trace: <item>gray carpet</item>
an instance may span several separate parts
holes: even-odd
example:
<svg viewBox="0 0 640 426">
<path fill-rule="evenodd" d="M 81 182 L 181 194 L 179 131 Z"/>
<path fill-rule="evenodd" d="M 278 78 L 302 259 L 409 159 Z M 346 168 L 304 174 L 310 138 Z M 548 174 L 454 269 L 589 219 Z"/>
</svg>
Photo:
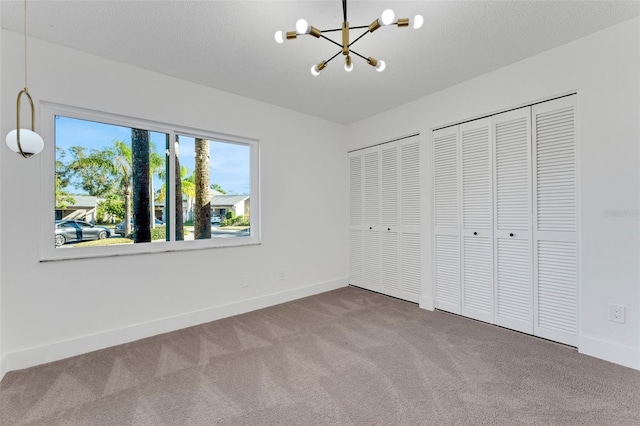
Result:
<svg viewBox="0 0 640 426">
<path fill-rule="evenodd" d="M 0 425 L 384 425 L 457 425 L 508 424 L 640 425 L 640 372 L 576 353 L 574 349 L 446 313 L 421 310 L 415 305 L 356 288 L 344 288 L 300 300 L 32 368 L 8 373 L 0 385 Z"/>
</svg>

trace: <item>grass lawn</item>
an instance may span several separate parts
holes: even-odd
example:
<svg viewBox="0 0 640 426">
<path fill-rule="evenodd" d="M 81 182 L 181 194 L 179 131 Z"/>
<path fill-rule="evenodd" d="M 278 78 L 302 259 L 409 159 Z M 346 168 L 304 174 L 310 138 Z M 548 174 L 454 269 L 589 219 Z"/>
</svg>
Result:
<svg viewBox="0 0 640 426">
<path fill-rule="evenodd" d="M 133 243 L 133 239 L 123 238 L 108 238 L 106 239 L 81 242 L 73 245 L 75 247 L 83 247 L 102 246 L 122 244 L 126 244 Z"/>
</svg>

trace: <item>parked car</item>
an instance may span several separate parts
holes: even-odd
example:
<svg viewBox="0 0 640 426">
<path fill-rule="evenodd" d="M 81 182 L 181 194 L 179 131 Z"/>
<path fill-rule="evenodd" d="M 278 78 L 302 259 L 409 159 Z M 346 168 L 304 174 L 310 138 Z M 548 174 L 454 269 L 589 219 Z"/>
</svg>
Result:
<svg viewBox="0 0 640 426">
<path fill-rule="evenodd" d="M 221 222 L 221 217 L 216 215 L 211 217 L 211 224 L 220 224 Z"/>
<path fill-rule="evenodd" d="M 55 244 L 57 247 L 63 245 L 68 242 L 77 242 L 90 240 L 105 239 L 111 235 L 111 231 L 107 228 L 102 226 L 98 226 L 79 220 L 56 220 L 55 227 Z"/>
<path fill-rule="evenodd" d="M 119 235 L 123 237 L 125 236 L 125 223 L 124 221 L 117 224 L 114 230 L 114 233 Z M 155 221 L 155 225 L 157 226 L 164 225 L 164 223 L 160 220 L 156 218 Z M 133 228 L 133 219 L 131 219 L 131 225 Z"/>
</svg>

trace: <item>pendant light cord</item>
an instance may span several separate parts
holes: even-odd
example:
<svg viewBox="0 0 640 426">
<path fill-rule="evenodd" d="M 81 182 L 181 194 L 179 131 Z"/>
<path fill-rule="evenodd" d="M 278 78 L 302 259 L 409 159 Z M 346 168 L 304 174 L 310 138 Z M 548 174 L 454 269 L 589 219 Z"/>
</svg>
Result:
<svg viewBox="0 0 640 426">
<path fill-rule="evenodd" d="M 27 89 L 27 31 L 27 0 L 24 0 L 24 73 L 25 85 L 25 89 Z"/>
<path fill-rule="evenodd" d="M 343 0 L 343 14 L 344 22 L 347 22 L 347 0 Z"/>
</svg>

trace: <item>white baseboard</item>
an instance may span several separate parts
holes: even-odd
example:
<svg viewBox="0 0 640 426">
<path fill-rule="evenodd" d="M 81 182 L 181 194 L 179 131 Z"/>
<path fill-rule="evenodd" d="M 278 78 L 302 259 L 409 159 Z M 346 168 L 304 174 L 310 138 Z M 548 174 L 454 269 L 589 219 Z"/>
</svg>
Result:
<svg viewBox="0 0 640 426">
<path fill-rule="evenodd" d="M 231 303 L 137 324 L 62 341 L 60 341 L 5 354 L 0 371 L 0 381 L 6 372 L 30 367 L 137 340 L 148 337 L 181 329 L 283 303 L 347 286 L 347 277 L 312 285 Z"/>
<path fill-rule="evenodd" d="M 6 365 L 5 358 L 4 356 L 0 356 L 0 381 L 3 379 L 7 371 L 6 371 L 5 367 Z"/>
<path fill-rule="evenodd" d="M 585 336 L 581 336 L 579 339 L 578 351 L 583 354 L 591 356 L 634 369 L 640 370 L 640 349 L 621 345 L 591 337 Z"/>
<path fill-rule="evenodd" d="M 435 310 L 435 303 L 433 298 L 431 297 L 421 296 L 420 299 L 419 303 L 419 307 L 426 310 L 433 311 Z"/>
</svg>

